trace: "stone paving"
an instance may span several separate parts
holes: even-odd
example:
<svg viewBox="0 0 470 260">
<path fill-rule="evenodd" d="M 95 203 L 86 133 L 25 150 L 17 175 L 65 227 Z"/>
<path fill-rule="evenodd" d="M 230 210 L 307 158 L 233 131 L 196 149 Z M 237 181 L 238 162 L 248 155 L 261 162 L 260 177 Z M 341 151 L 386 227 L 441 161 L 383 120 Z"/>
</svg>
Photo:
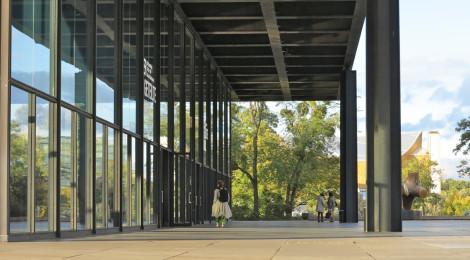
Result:
<svg viewBox="0 0 470 260">
<path fill-rule="evenodd" d="M 456 221 L 403 221 L 403 232 L 393 233 L 386 232 L 376 233 L 363 233 L 363 223 L 354 224 L 320 223 L 313 221 L 278 221 L 230 222 L 222 229 L 210 224 L 187 227 L 170 228 L 151 231 L 91 236 L 69 239 L 57 239 L 46 241 L 0 243 L 0 259 L 168 259 L 274 259 L 278 260 L 283 259 L 470 259 L 470 221 L 460 220 Z"/>
</svg>

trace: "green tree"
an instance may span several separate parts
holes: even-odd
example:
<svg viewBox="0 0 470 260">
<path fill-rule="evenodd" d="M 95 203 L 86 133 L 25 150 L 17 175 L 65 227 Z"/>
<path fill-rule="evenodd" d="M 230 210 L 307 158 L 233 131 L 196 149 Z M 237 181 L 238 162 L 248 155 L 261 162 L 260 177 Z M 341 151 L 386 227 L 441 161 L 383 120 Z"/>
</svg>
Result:
<svg viewBox="0 0 470 260">
<path fill-rule="evenodd" d="M 458 124 L 456 128 L 456 132 L 461 133 L 460 139 L 454 150 L 453 150 L 455 154 L 462 152 L 465 156 L 466 154 L 467 156 L 470 151 L 470 117 L 467 119 L 462 119 Z M 458 166 L 459 171 L 458 169 L 459 176 L 463 178 L 466 177 L 470 177 L 470 165 L 468 161 L 469 160 L 461 160 L 460 164 Z"/>
<path fill-rule="evenodd" d="M 333 105 L 328 102 L 312 102 L 307 102 L 287 103 L 285 107 L 281 111 L 281 116 L 285 125 L 286 136 L 289 141 L 285 145 L 283 159 L 278 157 L 277 163 L 280 175 L 279 181 L 285 185 L 285 196 L 286 214 L 290 214 L 296 205 L 295 201 L 310 200 L 316 197 L 320 192 L 333 191 L 338 195 L 339 185 L 339 157 L 333 156 L 334 138 L 334 134 L 339 122 L 339 114 L 331 112 Z"/>
<path fill-rule="evenodd" d="M 271 142 L 260 142 L 264 135 L 272 136 L 276 136 L 274 129 L 277 125 L 277 116 L 270 112 L 265 102 L 259 101 L 255 102 L 250 102 L 247 107 L 239 106 L 233 107 L 234 120 L 232 118 L 233 130 L 233 135 L 232 146 L 234 151 L 232 152 L 233 160 L 233 169 L 241 172 L 249 180 L 253 194 L 253 213 L 255 217 L 260 217 L 259 192 L 259 179 L 260 171 L 259 167 L 266 161 L 265 151 L 264 146 Z M 240 181 L 241 177 L 235 173 L 236 181 Z"/>
</svg>

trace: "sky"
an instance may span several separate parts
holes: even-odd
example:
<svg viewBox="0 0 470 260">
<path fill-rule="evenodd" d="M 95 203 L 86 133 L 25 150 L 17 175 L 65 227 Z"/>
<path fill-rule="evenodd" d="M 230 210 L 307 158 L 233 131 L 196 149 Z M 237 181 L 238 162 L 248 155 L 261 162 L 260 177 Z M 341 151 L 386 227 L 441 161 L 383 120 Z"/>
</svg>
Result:
<svg viewBox="0 0 470 260">
<path fill-rule="evenodd" d="M 427 147 L 427 132 L 436 131 L 440 132 L 441 158 L 441 168 L 443 172 L 443 178 L 449 178 L 458 179 L 457 166 L 463 155 L 456 155 L 452 152 L 459 140 L 460 135 L 455 130 L 458 121 L 470 117 L 470 13 L 470 0 L 407 0 L 400 2 L 400 48 L 401 70 L 401 120 L 402 132 L 416 132 L 423 131 L 423 146 Z M 365 27 L 360 40 L 353 69 L 357 71 L 358 105 L 358 135 L 365 135 Z"/>
</svg>

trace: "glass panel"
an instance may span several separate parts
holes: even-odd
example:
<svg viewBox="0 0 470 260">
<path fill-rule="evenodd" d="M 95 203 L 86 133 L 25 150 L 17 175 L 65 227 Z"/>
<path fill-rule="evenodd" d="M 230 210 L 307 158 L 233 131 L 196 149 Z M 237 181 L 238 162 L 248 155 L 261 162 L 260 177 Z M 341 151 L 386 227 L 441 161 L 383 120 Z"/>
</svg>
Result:
<svg viewBox="0 0 470 260">
<path fill-rule="evenodd" d="M 61 3 L 62 10 L 61 29 L 61 95 L 62 100 L 88 112 L 92 113 L 92 98 L 91 83 L 88 79 L 92 74 L 89 57 L 91 53 L 88 53 L 91 37 L 88 37 L 87 29 L 90 25 L 89 18 L 87 14 L 87 0 L 62 0 Z"/>
<path fill-rule="evenodd" d="M 179 153 L 181 145 L 181 125 L 180 123 L 182 118 L 181 111 L 181 99 L 183 94 L 182 89 L 181 82 L 182 56 L 183 47 L 182 49 L 183 24 L 175 13 L 174 28 L 174 151 Z"/>
<path fill-rule="evenodd" d="M 209 166 L 209 149 L 210 143 L 209 136 L 210 116 L 210 101 L 209 103 L 210 97 L 210 73 L 209 62 L 207 57 L 204 53 L 203 60 L 203 113 L 202 117 L 203 137 L 204 138 L 203 143 L 203 154 L 204 158 L 203 164 Z"/>
<path fill-rule="evenodd" d="M 169 39 L 168 35 L 169 25 L 167 13 L 168 11 L 168 4 L 162 2 L 160 5 L 161 9 L 160 10 L 160 144 L 164 147 L 168 147 L 168 109 L 169 95 L 168 72 L 169 61 L 168 54 L 168 50 Z"/>
<path fill-rule="evenodd" d="M 115 103 L 116 75 L 116 51 L 118 42 L 114 40 L 117 29 L 116 7 L 113 1 L 105 0 L 97 0 L 96 3 L 96 82 L 96 112 L 97 116 L 114 123 L 115 121 Z"/>
<path fill-rule="evenodd" d="M 92 133 L 92 120 L 80 114 L 77 115 L 77 149 L 72 150 L 77 153 L 77 177 L 76 181 L 77 199 L 77 229 L 91 229 L 92 196 L 92 165 L 91 160 L 92 151 L 91 147 Z"/>
<path fill-rule="evenodd" d="M 11 86 L 10 143 L 10 172 L 9 181 L 10 189 L 9 193 L 10 207 L 10 233 L 17 233 L 28 232 L 28 224 L 27 220 L 28 216 L 28 176 L 30 156 L 28 152 L 30 139 L 29 141 L 28 118 L 29 111 L 28 102 L 28 93 Z"/>
<path fill-rule="evenodd" d="M 122 220 L 123 226 L 129 226 L 129 218 L 130 210 L 129 212 L 130 206 L 129 191 L 130 187 L 129 182 L 129 167 L 128 142 L 128 136 L 127 134 L 123 134 L 122 141 Z"/>
<path fill-rule="evenodd" d="M 136 153 L 136 139 L 132 137 L 131 138 L 131 169 L 131 192 L 132 200 L 131 204 L 132 214 L 132 226 L 135 226 L 139 224 L 138 221 L 137 217 L 138 213 L 137 214 L 138 206 L 137 208 L 139 196 L 137 193 L 138 189 L 137 190 L 136 173 L 136 161 L 135 157 Z"/>
<path fill-rule="evenodd" d="M 53 213 L 54 204 L 53 203 L 54 195 L 53 197 L 54 187 L 50 185 L 54 182 L 49 160 L 53 150 L 52 144 L 53 140 L 50 131 L 50 114 L 52 111 L 52 105 L 47 101 L 40 98 L 36 98 L 36 154 L 35 177 L 35 228 L 35 232 L 46 231 L 52 231 L 56 228 L 49 222 L 51 218 L 54 218 Z"/>
<path fill-rule="evenodd" d="M 155 204 L 154 197 L 155 193 L 154 192 L 154 185 L 156 173 L 153 171 L 155 171 L 154 162 L 155 152 L 154 147 L 152 144 L 150 147 L 150 169 L 149 182 L 150 180 L 149 189 L 149 197 L 150 203 L 149 201 L 150 207 L 149 209 L 150 213 L 150 224 L 155 224 L 154 207 L 154 202 Z"/>
<path fill-rule="evenodd" d="M 185 39 L 185 87 L 185 110 L 184 108 L 185 114 L 185 152 L 190 154 L 191 140 L 191 116 L 190 112 L 191 104 L 191 99 L 192 101 L 191 94 L 192 85 L 194 82 L 194 75 L 192 75 L 191 67 L 194 53 L 193 52 L 192 35 L 186 30 Z"/>
<path fill-rule="evenodd" d="M 144 142 L 143 145 L 143 196 L 143 225 L 148 225 L 148 221 L 149 207 L 148 202 L 149 204 L 148 187 L 147 187 L 149 184 L 148 179 L 149 167 L 148 169 L 147 150 L 147 143 Z"/>
<path fill-rule="evenodd" d="M 201 99 L 200 90 L 201 87 L 200 80 L 202 76 L 201 73 L 202 66 L 201 65 L 201 51 L 200 47 L 196 44 L 195 54 L 195 58 L 194 56 L 195 62 L 194 61 L 195 67 L 195 119 L 194 117 L 195 122 L 194 123 L 195 127 L 194 132 L 195 130 L 195 152 L 194 150 L 196 160 L 200 162 L 202 162 L 202 158 L 200 158 L 200 154 L 199 153 L 200 149 L 199 145 L 200 135 L 199 131 L 202 120 L 199 109 L 200 109 L 200 97 Z"/>
<path fill-rule="evenodd" d="M 155 30 L 156 26 L 154 10 L 155 10 L 155 0 L 145 0 L 144 5 L 144 54 L 144 137 L 150 140 L 154 141 L 154 108 L 156 100 L 156 87 L 155 83 L 156 73 L 154 66 L 156 64 L 155 57 L 156 57 L 154 45 L 155 45 Z"/>
<path fill-rule="evenodd" d="M 46 0 L 33 1 L 29 0 L 12 0 L 10 4 L 14 7 L 11 12 L 11 21 L 12 25 L 11 32 L 11 76 L 16 79 L 26 84 L 53 96 L 54 92 L 53 86 L 50 84 L 51 72 L 51 57 L 50 44 L 52 41 L 52 36 L 50 33 L 50 20 L 51 14 L 50 1 Z"/>
<path fill-rule="evenodd" d="M 173 173 L 174 183 L 174 221 L 175 223 L 179 223 L 179 177 L 179 158 L 176 154 L 174 157 L 174 169 Z"/>
<path fill-rule="evenodd" d="M 224 84 L 221 77 L 218 78 L 219 81 L 218 90 L 218 131 L 218 137 L 217 135 L 218 144 L 217 142 L 218 148 L 217 159 L 218 161 L 217 168 L 219 171 L 223 171 L 223 123 L 224 125 L 223 117 L 224 109 L 223 105 L 224 93 Z"/>
<path fill-rule="evenodd" d="M 73 183 L 72 173 L 72 113 L 69 109 L 61 108 L 61 127 L 60 160 L 60 216 L 61 230 L 73 229 L 72 212 L 72 181 Z"/>
<path fill-rule="evenodd" d="M 105 185 L 104 174 L 105 148 L 103 130 L 103 125 L 98 123 L 96 125 L 96 163 L 95 165 L 96 169 L 95 192 L 95 215 L 96 227 L 99 228 L 104 227 L 105 207 L 104 208 Z"/>
<path fill-rule="evenodd" d="M 211 167 L 215 169 L 217 168 L 217 160 L 216 156 L 217 152 L 217 134 L 218 136 L 217 125 L 218 119 L 217 114 L 217 110 L 218 108 L 217 103 L 218 85 L 216 72 L 214 68 L 211 68 L 211 95 L 210 99 L 211 107 L 210 111 L 211 115 L 210 117 L 211 119 L 211 134 L 210 138 L 211 144 Z"/>
<path fill-rule="evenodd" d="M 108 227 L 115 227 L 117 224 L 118 216 L 119 212 L 117 211 L 118 201 L 118 196 L 116 188 L 115 167 L 115 132 L 113 128 L 108 128 L 108 170 L 107 195 L 107 203 L 108 207 L 107 211 L 108 223 Z"/>
<path fill-rule="evenodd" d="M 122 40 L 122 46 L 123 50 L 122 57 L 122 105 L 123 127 L 129 131 L 136 132 L 136 123 L 137 103 L 136 101 L 139 96 L 140 89 L 137 85 L 138 81 L 137 68 L 137 48 L 136 44 L 137 40 L 137 0 L 123 0 L 123 12 L 122 29 L 123 33 Z"/>
</svg>

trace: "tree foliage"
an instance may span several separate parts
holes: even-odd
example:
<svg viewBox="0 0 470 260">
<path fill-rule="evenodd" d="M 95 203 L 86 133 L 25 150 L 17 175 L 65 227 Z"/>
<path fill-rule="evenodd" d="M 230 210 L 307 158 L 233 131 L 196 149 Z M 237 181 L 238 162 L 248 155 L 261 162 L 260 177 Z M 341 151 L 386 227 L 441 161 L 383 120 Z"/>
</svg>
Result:
<svg viewBox="0 0 470 260">
<path fill-rule="evenodd" d="M 254 104 L 233 107 L 233 135 L 232 140 L 233 176 L 234 218 L 247 219 L 260 217 L 269 219 L 284 218 L 289 218 L 293 209 L 300 203 L 314 201 L 320 192 L 332 191 L 339 194 L 339 158 L 332 153 L 335 146 L 334 134 L 339 122 L 339 118 L 331 103 L 319 102 L 298 102 L 284 103 L 279 116 L 268 111 L 265 103 L 261 102 L 258 106 Z M 284 127 L 284 132 L 278 133 L 274 130 L 278 123 L 279 117 Z M 256 187 L 259 195 L 258 212 L 256 205 Z M 253 181 L 256 172 L 257 182 Z M 256 132 L 256 123 L 260 124 Z M 257 120 L 262 115 L 262 122 Z"/>
<path fill-rule="evenodd" d="M 459 142 L 453 151 L 457 154 L 457 153 L 462 152 L 465 156 L 466 154 L 467 156 L 470 151 L 470 117 L 467 119 L 463 119 L 459 122 L 458 123 L 456 128 L 455 131 L 461 134 Z M 460 164 L 458 166 L 459 171 L 458 169 L 459 176 L 463 178 L 466 177 L 470 177 L 470 163 L 466 160 L 461 160 Z"/>
</svg>

